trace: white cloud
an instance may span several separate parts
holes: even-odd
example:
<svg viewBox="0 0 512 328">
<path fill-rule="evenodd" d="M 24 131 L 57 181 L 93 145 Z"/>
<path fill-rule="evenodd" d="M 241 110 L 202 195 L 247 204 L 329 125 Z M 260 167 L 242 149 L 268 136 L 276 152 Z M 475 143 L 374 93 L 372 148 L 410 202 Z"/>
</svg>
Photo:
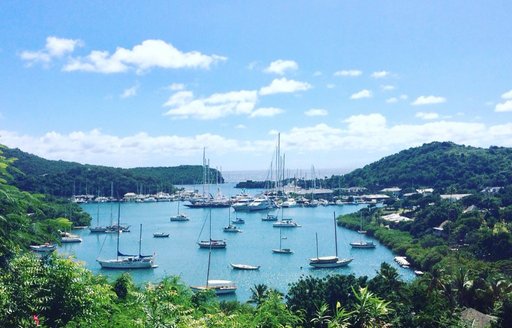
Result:
<svg viewBox="0 0 512 328">
<path fill-rule="evenodd" d="M 387 103 L 391 104 L 396 103 L 400 101 L 403 101 L 408 99 L 408 96 L 404 94 L 403 94 L 398 97 L 391 97 L 387 99 L 386 98 L 386 103 Z"/>
<path fill-rule="evenodd" d="M 418 106 L 423 105 L 438 104 L 446 102 L 446 98 L 437 96 L 419 96 L 415 101 L 411 103 L 411 105 Z"/>
<path fill-rule="evenodd" d="M 251 115 L 255 107 L 258 97 L 256 91 L 245 90 L 222 93 L 217 93 L 205 98 L 194 98 L 192 91 L 180 91 L 172 95 L 163 106 L 172 108 L 164 114 L 176 118 L 190 118 L 203 119 L 216 119 L 231 115 Z"/>
<path fill-rule="evenodd" d="M 278 79 L 274 79 L 270 85 L 263 87 L 259 90 L 260 95 L 267 95 L 279 93 L 293 93 L 299 91 L 304 91 L 309 89 L 312 87 L 309 83 L 286 79 L 287 78 L 282 78 Z"/>
<path fill-rule="evenodd" d="M 334 84 L 328 84 L 327 83 L 326 88 L 331 89 L 335 88 L 337 86 Z"/>
<path fill-rule="evenodd" d="M 381 85 L 381 89 L 385 91 L 390 91 L 395 90 L 395 86 L 391 85 Z"/>
<path fill-rule="evenodd" d="M 271 73 L 280 75 L 284 75 L 287 71 L 293 71 L 298 69 L 298 65 L 295 61 L 291 60 L 283 60 L 279 59 L 270 63 L 270 65 L 264 69 L 265 74 L 266 73 Z"/>
<path fill-rule="evenodd" d="M 355 100 L 366 98 L 370 98 L 372 97 L 372 93 L 370 90 L 364 89 L 360 91 L 351 95 L 350 98 L 350 99 Z"/>
<path fill-rule="evenodd" d="M 121 95 L 119 96 L 122 98 L 127 98 L 132 97 L 136 95 L 139 87 L 140 86 L 136 85 L 135 86 L 125 89 Z"/>
<path fill-rule="evenodd" d="M 506 102 L 496 104 L 495 108 L 495 112 L 511 112 L 512 110 L 512 100 L 511 100 L 504 101 Z"/>
<path fill-rule="evenodd" d="M 315 71 L 313 74 L 313 76 L 318 77 L 323 75 L 324 74 L 320 71 Z"/>
<path fill-rule="evenodd" d="M 354 69 L 350 69 L 352 70 L 341 70 L 334 73 L 335 76 L 348 77 L 356 77 L 362 75 L 362 71 Z"/>
<path fill-rule="evenodd" d="M 217 134 L 208 133 L 188 136 L 169 135 L 153 136 L 145 132 L 124 136 L 116 136 L 103 133 L 99 130 L 85 131 L 77 131 L 67 134 L 52 132 L 39 136 L 22 135 L 1 129 L 2 143 L 10 147 L 18 147 L 28 152 L 50 159 L 59 159 L 94 164 L 124 167 L 166 165 L 176 165 L 186 163 L 200 163 L 202 148 L 206 147 L 209 153 L 222 159 L 228 158 L 225 154 L 232 156 L 253 156 L 268 155 L 274 148 L 276 131 L 272 130 L 267 135 L 269 139 L 247 141 L 242 139 L 244 134 L 239 134 L 239 139 L 228 138 Z M 339 125 L 318 124 L 313 126 L 295 127 L 281 133 L 281 145 L 285 152 L 318 154 L 318 151 L 354 151 L 368 153 L 392 152 L 434 141 L 451 141 L 456 143 L 482 147 L 493 145 L 508 147 L 512 146 L 512 123 L 489 125 L 484 123 L 441 121 L 423 122 L 419 124 L 400 124 L 390 125 L 384 115 L 377 113 L 366 115 L 356 115 L 348 117 Z M 175 163 L 169 163 L 169 154 L 174 154 Z"/>
<path fill-rule="evenodd" d="M 284 112 L 282 109 L 273 107 L 268 107 L 266 108 L 259 108 L 252 112 L 250 115 L 251 118 L 258 117 L 271 117 L 275 116 Z"/>
<path fill-rule="evenodd" d="M 235 126 L 235 129 L 246 129 L 247 127 L 247 126 L 243 124 L 239 124 Z"/>
<path fill-rule="evenodd" d="M 41 50 L 37 51 L 24 51 L 19 55 L 23 60 L 27 61 L 29 65 L 39 62 L 46 64 L 50 63 L 52 59 L 61 57 L 74 51 L 77 46 L 82 46 L 83 42 L 77 39 L 68 39 L 60 38 L 53 36 L 49 36 L 46 40 L 45 48 Z"/>
<path fill-rule="evenodd" d="M 386 77 L 390 75 L 390 72 L 386 71 L 382 70 L 384 71 L 377 71 L 372 73 L 371 76 L 373 78 L 378 79 Z"/>
<path fill-rule="evenodd" d="M 181 83 L 172 83 L 172 84 L 168 86 L 168 89 L 172 91 L 180 91 L 185 89 L 185 85 Z"/>
<path fill-rule="evenodd" d="M 505 99 L 512 99 L 512 90 L 510 90 L 506 92 L 501 95 L 502 98 Z"/>
<path fill-rule="evenodd" d="M 313 108 L 304 112 L 305 115 L 308 116 L 324 116 L 328 115 L 328 111 L 324 109 L 319 109 Z"/>
<path fill-rule="evenodd" d="M 439 118 L 439 114 L 434 112 L 418 112 L 414 115 L 418 118 L 425 120 L 434 120 Z"/>
<path fill-rule="evenodd" d="M 103 73 L 116 73 L 128 71 L 130 69 L 134 69 L 139 73 L 143 72 L 155 67 L 168 69 L 191 68 L 198 68 L 207 69 L 215 63 L 227 60 L 226 57 L 215 55 L 206 55 L 197 51 L 183 52 L 173 46 L 173 45 L 162 40 L 146 40 L 130 49 L 118 47 L 112 55 L 107 51 L 92 51 L 86 58 L 72 58 L 64 68 L 64 71 L 81 71 Z"/>
</svg>

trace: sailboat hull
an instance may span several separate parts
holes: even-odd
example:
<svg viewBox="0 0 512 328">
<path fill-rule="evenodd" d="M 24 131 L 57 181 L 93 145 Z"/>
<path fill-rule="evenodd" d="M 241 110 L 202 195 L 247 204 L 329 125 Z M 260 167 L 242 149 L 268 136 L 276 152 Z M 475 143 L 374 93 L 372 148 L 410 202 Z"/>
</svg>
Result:
<svg viewBox="0 0 512 328">
<path fill-rule="evenodd" d="M 312 258 L 314 259 L 310 259 L 310 265 L 315 268 L 334 268 L 343 267 L 347 266 L 351 261 L 352 263 L 352 259 L 337 259 L 334 261 L 321 261 L 323 260 L 316 258 Z"/>
<path fill-rule="evenodd" d="M 147 258 L 129 257 L 127 258 L 107 260 L 98 260 L 98 262 L 102 268 L 107 269 L 150 269 L 158 267 L 154 262 L 153 258 Z"/>
</svg>

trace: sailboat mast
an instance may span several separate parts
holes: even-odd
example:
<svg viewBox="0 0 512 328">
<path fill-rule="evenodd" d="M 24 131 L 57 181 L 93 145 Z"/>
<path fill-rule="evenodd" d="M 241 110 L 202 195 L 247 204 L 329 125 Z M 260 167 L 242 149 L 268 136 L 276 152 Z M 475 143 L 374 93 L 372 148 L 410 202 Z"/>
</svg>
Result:
<svg viewBox="0 0 512 328">
<path fill-rule="evenodd" d="M 335 242 L 335 252 L 337 258 L 338 256 L 338 252 L 337 241 L 337 237 L 336 220 L 336 216 L 335 212 L 333 212 L 334 216 L 334 226 Z"/>
<path fill-rule="evenodd" d="M 212 229 L 211 214 L 211 208 L 210 206 L 209 213 L 209 247 L 208 262 L 207 273 L 206 282 L 206 286 L 208 289 L 208 284 L 210 272 L 211 255 L 212 251 L 212 244 L 211 233 Z"/>
<path fill-rule="evenodd" d="M 141 247 L 142 231 L 142 224 L 140 224 L 139 235 L 139 257 L 141 257 Z"/>
<path fill-rule="evenodd" d="M 118 204 L 118 214 L 117 231 L 117 235 L 116 250 L 117 248 L 116 256 L 116 260 L 119 260 L 119 247 L 120 229 L 120 201 Z"/>
<path fill-rule="evenodd" d="M 316 249 L 317 259 L 319 258 L 318 243 L 318 235 L 319 234 L 315 233 L 316 241 Z"/>
</svg>

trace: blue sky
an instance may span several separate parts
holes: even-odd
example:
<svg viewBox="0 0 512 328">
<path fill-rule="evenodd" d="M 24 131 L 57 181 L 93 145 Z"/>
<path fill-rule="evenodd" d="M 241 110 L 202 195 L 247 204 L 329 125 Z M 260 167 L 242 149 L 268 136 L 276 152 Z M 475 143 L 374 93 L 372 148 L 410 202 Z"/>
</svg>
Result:
<svg viewBox="0 0 512 328">
<path fill-rule="evenodd" d="M 356 168 L 406 148 L 433 141 L 447 141 L 476 146 L 512 146 L 512 5 L 510 1 L 191 1 L 1 1 L 0 6 L 0 143 L 48 158 L 122 167 L 201 164 L 203 146 L 212 165 L 227 170 L 268 169 L 279 131 L 287 168 Z"/>
</svg>

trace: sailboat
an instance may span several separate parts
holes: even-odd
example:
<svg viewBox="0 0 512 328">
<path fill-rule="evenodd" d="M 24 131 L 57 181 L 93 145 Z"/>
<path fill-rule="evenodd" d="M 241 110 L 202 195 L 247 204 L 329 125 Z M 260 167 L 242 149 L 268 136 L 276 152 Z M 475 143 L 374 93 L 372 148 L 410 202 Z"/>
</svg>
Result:
<svg viewBox="0 0 512 328">
<path fill-rule="evenodd" d="M 222 295 L 226 294 L 235 293 L 237 288 L 236 284 L 232 281 L 228 280 L 210 280 L 209 277 L 210 273 L 211 259 L 212 249 L 215 248 L 211 242 L 212 241 L 211 236 L 211 210 L 210 208 L 209 219 L 210 220 L 209 237 L 210 242 L 209 245 L 208 264 L 207 271 L 206 284 L 202 286 L 191 286 L 192 291 L 198 291 L 213 290 L 216 295 Z M 224 246 L 225 248 L 225 241 Z"/>
<path fill-rule="evenodd" d="M 335 250 L 335 256 L 328 256 L 320 257 L 318 254 L 318 236 L 316 233 L 316 246 L 317 254 L 316 258 L 311 258 L 309 263 L 312 267 L 317 268 L 334 268 L 347 266 L 353 259 L 344 259 L 338 257 L 337 240 L 336 220 L 336 216 L 334 212 L 334 216 Z"/>
<path fill-rule="evenodd" d="M 209 215 L 209 239 L 207 240 L 202 240 L 197 242 L 200 248 L 217 249 L 221 249 L 226 248 L 227 244 L 225 240 L 220 240 L 212 239 L 211 236 L 212 225 L 211 220 L 211 210 L 210 208 Z M 205 227 L 203 223 L 203 227 L 201 230 Z"/>
<path fill-rule="evenodd" d="M 231 208 L 229 208 L 228 222 L 228 226 L 224 227 L 223 230 L 224 232 L 233 233 L 239 233 L 243 231 L 239 229 L 239 228 L 232 224 L 231 223 L 231 218 L 230 220 L 231 212 Z"/>
<path fill-rule="evenodd" d="M 172 216 L 170 217 L 170 221 L 179 221 L 177 222 L 189 221 L 189 219 L 187 215 L 183 213 L 180 213 L 180 204 L 181 200 L 179 196 L 178 198 L 177 215 Z"/>
<path fill-rule="evenodd" d="M 284 237 L 282 237 L 282 230 L 280 227 L 279 232 L 279 249 L 272 249 L 272 252 L 278 254 L 293 254 L 293 251 L 289 248 L 282 248 L 282 239 L 284 239 Z"/>
<path fill-rule="evenodd" d="M 283 207 L 281 207 L 281 219 L 278 221 L 273 223 L 273 227 L 286 228 L 292 228 L 301 227 L 301 225 L 300 225 L 291 219 L 283 219 Z"/>
<path fill-rule="evenodd" d="M 120 229 L 117 230 L 117 238 L 116 249 L 117 251 L 115 259 L 102 260 L 98 259 L 97 260 L 101 267 L 105 269 L 152 269 L 157 267 L 154 260 L 155 260 L 153 255 L 142 255 L 141 251 L 142 227 L 142 223 L 140 226 L 139 243 L 139 255 L 130 255 L 124 254 L 119 251 L 119 247 Z M 120 226 L 119 222 L 120 218 L 120 203 L 118 209 L 118 222 L 117 226 Z"/>
<path fill-rule="evenodd" d="M 96 218 L 97 224 L 95 227 L 89 227 L 90 233 L 103 233 L 107 232 L 108 228 L 105 226 L 100 226 L 99 222 L 100 210 L 100 203 L 98 202 L 97 210 L 97 214 Z"/>
<path fill-rule="evenodd" d="M 372 241 L 366 241 L 361 239 L 361 240 L 353 242 L 350 243 L 350 244 L 352 248 L 365 249 L 372 249 L 376 247 L 376 244 Z M 366 234 L 366 232 L 367 231 L 363 230 L 363 216 L 361 212 L 361 227 L 359 231 L 358 229 L 358 233 L 362 234 Z"/>
</svg>

